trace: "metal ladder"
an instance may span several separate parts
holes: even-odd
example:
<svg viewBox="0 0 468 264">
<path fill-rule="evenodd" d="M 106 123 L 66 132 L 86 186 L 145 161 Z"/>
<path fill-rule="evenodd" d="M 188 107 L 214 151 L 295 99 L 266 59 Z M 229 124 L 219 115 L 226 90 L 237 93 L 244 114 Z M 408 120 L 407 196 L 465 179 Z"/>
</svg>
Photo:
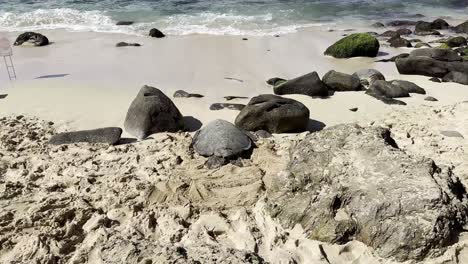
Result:
<svg viewBox="0 0 468 264">
<path fill-rule="evenodd" d="M 7 55 L 3 56 L 5 64 L 10 81 L 12 80 L 16 80 L 16 72 L 13 63 L 12 56 L 10 55 Z"/>
</svg>

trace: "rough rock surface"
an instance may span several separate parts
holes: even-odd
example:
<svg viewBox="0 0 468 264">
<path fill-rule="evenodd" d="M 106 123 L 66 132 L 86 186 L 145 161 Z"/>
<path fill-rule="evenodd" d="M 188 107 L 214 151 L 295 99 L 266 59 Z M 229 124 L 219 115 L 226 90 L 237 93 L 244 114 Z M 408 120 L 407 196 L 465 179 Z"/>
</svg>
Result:
<svg viewBox="0 0 468 264">
<path fill-rule="evenodd" d="M 77 131 L 71 132 L 60 133 L 55 135 L 50 139 L 49 144 L 58 145 L 64 144 L 83 143 L 101 143 L 113 145 L 118 143 L 120 139 L 122 133 L 122 129 L 117 127 L 110 127 L 108 128 L 103 128 L 92 130 Z"/>
<path fill-rule="evenodd" d="M 159 30 L 155 28 L 154 28 L 150 30 L 149 35 L 150 37 L 159 38 L 164 38 L 165 36 L 165 34 L 164 34 Z"/>
<path fill-rule="evenodd" d="M 141 89 L 136 97 L 131 104 L 128 110 L 124 125 L 127 132 L 140 139 L 143 139 L 154 133 L 161 132 L 174 132 L 183 129 L 183 117 L 173 102 L 163 93 L 159 89 L 145 85 Z"/>
<path fill-rule="evenodd" d="M 291 227 L 300 222 L 310 238 L 328 242 L 343 243 L 355 239 L 374 248 L 381 256 L 392 257 L 402 262 L 409 259 L 422 260 L 428 255 L 441 253 L 436 249 L 453 243 L 453 237 L 457 236 L 466 220 L 467 212 L 467 193 L 460 181 L 452 172 L 450 168 L 437 166 L 432 160 L 411 155 L 397 148 L 395 141 L 390 136 L 390 131 L 380 128 L 363 128 L 356 125 L 340 125 L 308 136 L 291 149 L 291 159 L 288 170 L 289 174 L 277 185 L 280 193 L 269 198 L 270 212 L 284 224 Z"/>
<path fill-rule="evenodd" d="M 331 56 L 338 58 L 365 57 L 376 57 L 378 53 L 380 46 L 379 41 L 373 36 L 369 34 L 365 33 L 356 33 L 348 36 L 340 40 L 328 48 L 323 54 Z"/>
<path fill-rule="evenodd" d="M 301 132 L 307 129 L 310 114 L 309 109 L 301 103 L 295 100 L 272 95 L 260 95 L 256 97 L 253 97 L 245 108 L 240 112 L 235 121 L 235 125 L 248 131 L 253 131 L 264 130 L 273 133 Z"/>
<path fill-rule="evenodd" d="M 287 82 L 280 81 L 280 85 L 278 82 L 275 82 L 274 91 L 275 94 L 280 95 L 295 94 L 299 94 L 311 96 L 328 96 L 328 89 L 326 85 L 321 81 L 319 76 L 318 76 L 317 72 L 312 72 L 305 75 L 286 81 Z"/>
<path fill-rule="evenodd" d="M 360 80 L 357 76 L 338 72 L 331 70 L 323 76 L 322 80 L 331 90 L 338 91 L 357 91 L 362 89 L 362 86 Z"/>
</svg>

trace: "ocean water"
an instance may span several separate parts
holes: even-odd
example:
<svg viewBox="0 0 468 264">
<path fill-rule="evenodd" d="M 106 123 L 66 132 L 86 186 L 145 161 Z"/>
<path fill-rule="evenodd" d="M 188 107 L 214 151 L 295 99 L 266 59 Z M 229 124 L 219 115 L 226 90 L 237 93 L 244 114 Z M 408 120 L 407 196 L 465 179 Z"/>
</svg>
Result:
<svg viewBox="0 0 468 264">
<path fill-rule="evenodd" d="M 169 34 L 182 35 L 201 33 L 223 35 L 265 35 L 294 32 L 301 28 L 312 26 L 332 26 L 338 23 L 345 24 L 358 21 L 387 20 L 399 18 L 410 18 L 417 13 L 432 18 L 437 16 L 468 17 L 468 0 L 301 0 L 0 0 L 0 31 L 19 31 L 49 29 L 64 29 L 76 31 L 114 32 L 141 35 L 146 34 L 150 28 L 155 27 Z M 116 26 L 115 23 L 120 20 L 130 20 L 136 23 L 130 26 Z"/>
</svg>

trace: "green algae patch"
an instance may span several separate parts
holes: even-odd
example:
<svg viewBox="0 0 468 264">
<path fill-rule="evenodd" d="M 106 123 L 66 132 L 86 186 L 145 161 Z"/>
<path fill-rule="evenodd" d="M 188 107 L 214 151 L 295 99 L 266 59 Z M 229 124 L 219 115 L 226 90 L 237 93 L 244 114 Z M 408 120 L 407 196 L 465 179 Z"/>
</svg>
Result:
<svg viewBox="0 0 468 264">
<path fill-rule="evenodd" d="M 331 56 L 338 58 L 365 57 L 376 57 L 378 53 L 380 46 L 379 41 L 373 36 L 369 34 L 365 33 L 356 33 L 348 36 L 340 40 L 328 48 L 323 54 Z"/>
</svg>

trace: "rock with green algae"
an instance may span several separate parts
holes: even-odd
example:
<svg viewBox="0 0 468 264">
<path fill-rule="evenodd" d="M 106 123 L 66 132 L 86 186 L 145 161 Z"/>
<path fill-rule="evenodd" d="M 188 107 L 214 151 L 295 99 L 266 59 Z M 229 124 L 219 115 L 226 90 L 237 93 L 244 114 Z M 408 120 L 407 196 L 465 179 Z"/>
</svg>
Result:
<svg viewBox="0 0 468 264">
<path fill-rule="evenodd" d="M 442 44 L 437 48 L 442 49 L 451 49 L 451 48 L 448 44 L 444 43 Z"/>
<path fill-rule="evenodd" d="M 376 57 L 378 53 L 380 46 L 379 41 L 373 36 L 369 34 L 365 33 L 355 33 L 357 34 L 352 34 L 340 40 L 331 46 L 326 50 L 324 54 L 338 58 L 364 57 Z"/>
</svg>

